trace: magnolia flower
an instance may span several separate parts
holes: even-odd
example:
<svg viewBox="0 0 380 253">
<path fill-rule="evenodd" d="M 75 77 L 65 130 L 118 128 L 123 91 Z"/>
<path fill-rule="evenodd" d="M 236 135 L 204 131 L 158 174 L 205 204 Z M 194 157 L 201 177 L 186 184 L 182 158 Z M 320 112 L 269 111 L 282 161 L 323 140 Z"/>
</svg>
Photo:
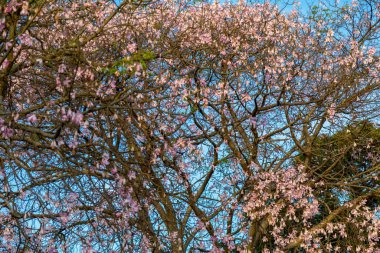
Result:
<svg viewBox="0 0 380 253">
<path fill-rule="evenodd" d="M 64 73 L 66 70 L 66 66 L 64 64 L 61 64 L 60 66 L 59 64 L 58 73 Z"/>
<path fill-rule="evenodd" d="M 28 116 L 27 119 L 30 123 L 34 123 L 37 122 L 37 118 L 35 114 L 32 114 Z"/>
<path fill-rule="evenodd" d="M 79 125 L 81 124 L 83 119 L 83 115 L 79 112 L 75 113 L 73 113 L 71 119 L 71 120 L 74 124 Z"/>
<path fill-rule="evenodd" d="M 127 47 L 128 51 L 132 53 L 134 53 L 135 52 L 137 47 L 135 43 L 131 43 L 133 44 L 129 44 Z"/>
<path fill-rule="evenodd" d="M 327 112 L 328 115 L 330 120 L 333 122 L 334 122 L 334 118 L 336 111 L 336 106 L 334 102 L 329 108 Z"/>
<path fill-rule="evenodd" d="M 102 159 L 101 164 L 104 165 L 108 165 L 109 163 L 109 154 L 108 153 L 104 153 L 102 157 Z"/>
</svg>

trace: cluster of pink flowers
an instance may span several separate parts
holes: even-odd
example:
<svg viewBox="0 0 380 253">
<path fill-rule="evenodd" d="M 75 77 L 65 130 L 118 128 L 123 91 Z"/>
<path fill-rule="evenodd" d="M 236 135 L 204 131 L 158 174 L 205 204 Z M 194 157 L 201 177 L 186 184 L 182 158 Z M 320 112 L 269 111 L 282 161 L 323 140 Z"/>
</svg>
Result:
<svg viewBox="0 0 380 253">
<path fill-rule="evenodd" d="M 62 115 L 62 120 L 65 121 L 69 121 L 76 125 L 80 126 L 83 122 L 83 114 L 80 112 L 79 111 L 75 112 L 70 109 L 69 109 L 66 111 L 65 107 L 64 109 L 63 107 L 61 111 Z"/>
<path fill-rule="evenodd" d="M 246 197 L 246 203 L 243 209 L 251 220 L 258 223 L 267 222 L 270 227 L 270 237 L 273 238 L 278 249 L 284 248 L 293 240 L 299 236 L 302 230 L 296 229 L 300 226 L 306 230 L 310 225 L 309 221 L 319 213 L 319 202 L 313 194 L 313 190 L 310 186 L 311 181 L 309 181 L 301 166 L 300 168 L 289 168 L 285 170 L 266 172 L 262 171 L 257 173 L 252 180 L 255 186 L 253 190 Z M 265 241 L 270 240 L 267 236 Z"/>
</svg>

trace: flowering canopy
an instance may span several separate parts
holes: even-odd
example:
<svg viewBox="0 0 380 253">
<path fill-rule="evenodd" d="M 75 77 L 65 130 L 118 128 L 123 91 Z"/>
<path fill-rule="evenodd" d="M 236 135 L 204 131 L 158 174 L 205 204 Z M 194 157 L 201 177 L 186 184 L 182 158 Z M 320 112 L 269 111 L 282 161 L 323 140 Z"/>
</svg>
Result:
<svg viewBox="0 0 380 253">
<path fill-rule="evenodd" d="M 369 0 L 329 10 L 314 8 L 311 17 L 304 17 L 295 10 L 285 14 L 271 4 L 230 4 L 163 1 L 154 2 L 124 1 L 120 3 L 91 1 L 25 1 L 9 0 L 0 4 L 0 170 L 0 249 L 9 252 L 290 252 L 335 252 L 341 250 L 375 252 L 378 248 L 380 224 L 377 205 L 367 205 L 366 200 L 380 195 L 378 184 L 365 185 L 368 181 L 378 180 L 379 159 L 374 159 L 370 165 L 343 176 L 336 173 L 336 167 L 355 142 L 331 153 L 328 165 L 320 160 L 314 148 L 321 135 L 330 135 L 359 119 L 377 120 L 380 61 L 376 51 L 380 20 L 379 6 Z M 362 189 L 357 195 L 348 195 L 346 190 L 353 187 Z M 351 229 L 356 231 L 355 241 L 351 235 Z M 360 140 L 370 146 L 372 141 Z"/>
</svg>

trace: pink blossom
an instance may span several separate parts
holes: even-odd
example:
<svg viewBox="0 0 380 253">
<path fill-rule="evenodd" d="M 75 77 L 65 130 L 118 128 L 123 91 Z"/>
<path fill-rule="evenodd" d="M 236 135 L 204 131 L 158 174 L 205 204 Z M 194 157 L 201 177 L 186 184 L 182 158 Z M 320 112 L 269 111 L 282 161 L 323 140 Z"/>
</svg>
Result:
<svg viewBox="0 0 380 253">
<path fill-rule="evenodd" d="M 34 114 L 30 114 L 27 118 L 27 119 L 30 123 L 34 123 L 38 121 L 36 115 Z"/>
</svg>

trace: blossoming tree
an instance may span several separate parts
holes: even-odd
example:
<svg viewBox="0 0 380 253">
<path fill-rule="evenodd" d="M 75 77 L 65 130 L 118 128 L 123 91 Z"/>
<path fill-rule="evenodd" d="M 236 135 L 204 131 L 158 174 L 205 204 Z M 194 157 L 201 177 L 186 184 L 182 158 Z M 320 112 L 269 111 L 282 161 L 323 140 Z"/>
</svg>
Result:
<svg viewBox="0 0 380 253">
<path fill-rule="evenodd" d="M 379 197 L 379 156 L 369 148 L 379 144 L 367 137 L 341 145 L 337 136 L 355 122 L 378 121 L 380 60 L 377 52 L 380 23 L 380 5 L 369 0 L 345 6 L 332 6 L 327 10 L 315 6 L 307 17 L 295 10 L 286 12 L 271 4 L 235 3 L 195 3 L 184 1 L 120 1 L 0 1 L 0 249 L 5 252 L 303 252 L 378 252 L 380 222 L 378 202 L 371 201 Z M 362 156 L 371 157 L 371 162 L 348 172 L 347 153 L 359 151 Z M 321 145 L 323 137 L 330 142 Z"/>
</svg>

